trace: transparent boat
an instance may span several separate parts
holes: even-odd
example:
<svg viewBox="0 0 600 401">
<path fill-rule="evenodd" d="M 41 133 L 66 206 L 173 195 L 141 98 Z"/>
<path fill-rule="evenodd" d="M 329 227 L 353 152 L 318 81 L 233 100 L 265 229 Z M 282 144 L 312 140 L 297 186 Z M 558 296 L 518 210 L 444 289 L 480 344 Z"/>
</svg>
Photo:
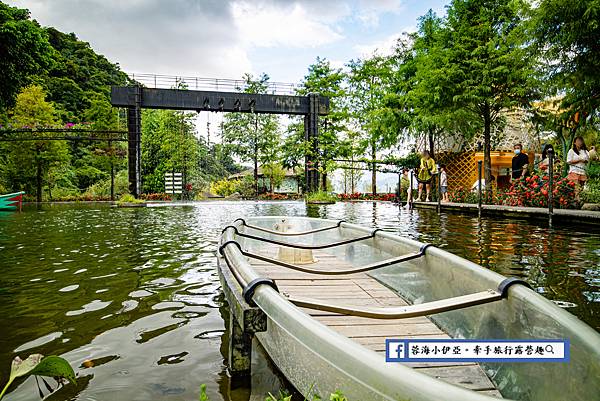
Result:
<svg viewBox="0 0 600 401">
<path fill-rule="evenodd" d="M 450 400 L 463 401 L 490 400 L 500 396 L 506 399 L 537 401 L 600 399 L 600 334 L 568 312 L 523 285 L 510 285 L 506 297 L 480 303 L 451 302 L 471 294 L 492 293 L 507 278 L 443 250 L 392 234 L 338 221 L 298 217 L 255 217 L 236 221 L 222 232 L 221 253 L 243 287 L 254 280 L 271 276 L 280 287 L 278 291 L 270 285 L 256 285 L 251 299 L 267 316 L 267 330 L 255 335 L 278 368 L 295 387 L 309 399 L 315 392 L 323 397 L 338 389 L 350 400 Z M 447 337 L 467 339 L 568 339 L 570 343 L 570 363 L 536 362 L 481 363 L 477 365 L 493 383 L 493 389 L 469 388 L 469 378 L 453 383 L 418 366 L 386 362 L 384 355 L 328 323 L 348 310 L 358 310 L 368 323 L 374 320 L 368 313 L 393 309 L 360 302 L 352 304 L 352 297 L 331 301 L 334 291 L 319 294 L 316 285 L 311 293 L 310 282 L 324 276 L 310 270 L 346 270 L 348 277 L 366 277 L 381 284 L 409 306 L 406 310 L 437 305 L 423 318 L 435 324 Z M 311 317 L 311 300 L 299 301 L 280 289 L 282 285 L 299 280 L 317 304 L 322 297 L 331 310 Z M 390 326 L 401 328 L 411 317 L 400 314 Z M 383 266 L 356 273 L 362 266 Z M 335 305 L 341 306 L 341 313 L 335 313 Z M 345 275 L 335 275 L 336 282 Z M 364 330 L 368 325 L 350 330 Z M 354 316 L 354 323 L 362 318 Z M 284 244 L 295 244 L 295 249 Z"/>
</svg>

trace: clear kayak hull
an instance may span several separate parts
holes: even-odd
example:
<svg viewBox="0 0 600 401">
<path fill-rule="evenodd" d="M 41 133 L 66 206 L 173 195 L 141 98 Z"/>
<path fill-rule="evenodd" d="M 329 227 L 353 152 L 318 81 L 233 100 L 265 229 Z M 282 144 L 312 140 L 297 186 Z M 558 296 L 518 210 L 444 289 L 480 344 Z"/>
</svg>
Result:
<svg viewBox="0 0 600 401">
<path fill-rule="evenodd" d="M 267 331 L 255 334 L 282 373 L 307 397 L 317 392 L 322 397 L 338 389 L 351 400 L 486 400 L 492 397 L 438 380 L 410 367 L 395 363 L 386 363 L 383 355 L 371 351 L 317 321 L 269 286 L 261 285 L 256 288 L 253 299 L 268 317 Z M 570 339 L 570 363 L 488 363 L 482 366 L 504 398 L 519 400 L 597 400 L 600 390 L 600 335 L 575 317 L 524 286 L 515 285 L 510 288 L 507 299 L 429 316 L 450 337 L 472 339 Z M 442 250 L 430 247 L 422 257 L 370 271 L 369 275 L 393 290 L 411 304 L 419 304 L 497 288 L 505 277 Z M 222 242 L 236 241 L 245 251 L 264 254 L 271 244 L 251 237 L 267 238 L 274 241 L 304 245 L 330 244 L 372 234 L 372 229 L 335 221 L 297 217 L 260 217 L 235 222 L 235 229 L 224 230 Z M 380 231 L 367 239 L 327 248 L 329 254 L 349 265 L 357 267 L 418 251 L 423 244 Z M 222 252 L 244 281 L 249 282 L 259 277 L 251 263 L 236 246 L 225 246 Z M 270 232 L 284 220 L 290 231 L 307 233 L 302 235 L 288 236 Z M 312 257 L 308 249 L 296 256 L 287 251 L 278 255 L 305 261 Z"/>
</svg>

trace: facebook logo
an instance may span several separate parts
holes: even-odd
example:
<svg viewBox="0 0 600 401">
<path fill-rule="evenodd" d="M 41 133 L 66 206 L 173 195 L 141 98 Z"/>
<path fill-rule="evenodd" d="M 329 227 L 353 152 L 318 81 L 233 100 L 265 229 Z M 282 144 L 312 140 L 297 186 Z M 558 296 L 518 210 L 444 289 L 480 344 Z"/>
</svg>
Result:
<svg viewBox="0 0 600 401">
<path fill-rule="evenodd" d="M 405 352 L 406 348 L 406 340 L 388 339 L 386 341 L 386 361 L 389 362 L 399 361 L 406 358 Z"/>
</svg>

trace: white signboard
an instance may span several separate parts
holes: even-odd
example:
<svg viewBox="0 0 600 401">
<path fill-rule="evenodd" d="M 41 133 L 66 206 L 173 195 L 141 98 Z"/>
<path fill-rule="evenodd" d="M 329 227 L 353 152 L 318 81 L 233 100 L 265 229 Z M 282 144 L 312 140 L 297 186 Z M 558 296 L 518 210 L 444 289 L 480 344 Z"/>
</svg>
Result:
<svg viewBox="0 0 600 401">
<path fill-rule="evenodd" d="M 172 194 L 181 194 L 183 186 L 182 181 L 182 173 L 173 173 L 169 172 L 165 174 L 165 193 Z"/>
</svg>

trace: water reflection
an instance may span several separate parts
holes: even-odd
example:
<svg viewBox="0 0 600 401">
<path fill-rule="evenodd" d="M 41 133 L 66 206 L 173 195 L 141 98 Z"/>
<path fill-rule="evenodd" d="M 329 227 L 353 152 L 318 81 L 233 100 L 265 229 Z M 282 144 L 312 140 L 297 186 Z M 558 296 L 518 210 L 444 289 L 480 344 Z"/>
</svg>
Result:
<svg viewBox="0 0 600 401">
<path fill-rule="evenodd" d="M 0 377 L 7 377 L 11 359 L 18 353 L 64 354 L 76 367 L 80 378 L 78 387 L 69 386 L 52 396 L 53 400 L 79 399 L 102 400 L 119 395 L 120 399 L 137 400 L 156 399 L 191 400 L 197 398 L 199 385 L 206 382 L 211 400 L 230 399 L 229 379 L 224 364 L 226 335 L 224 319 L 229 318 L 219 286 L 214 254 L 221 228 L 235 218 L 256 215 L 303 215 L 344 220 L 383 229 L 425 242 L 430 242 L 502 274 L 523 277 L 548 298 L 569 303 L 569 310 L 600 330 L 600 238 L 598 230 L 559 226 L 553 230 L 523 221 L 497 221 L 461 215 L 439 215 L 434 211 L 405 211 L 390 204 L 366 202 L 307 207 L 301 202 L 219 202 L 177 207 L 122 209 L 94 206 L 45 206 L 40 210 L 30 209 L 20 214 L 0 214 L 0 265 L 4 269 L 0 281 L 0 324 L 3 330 L 0 340 Z M 28 380 L 6 398 L 13 400 L 38 400 L 35 382 Z M 242 388 L 230 394 L 245 394 Z"/>
</svg>

